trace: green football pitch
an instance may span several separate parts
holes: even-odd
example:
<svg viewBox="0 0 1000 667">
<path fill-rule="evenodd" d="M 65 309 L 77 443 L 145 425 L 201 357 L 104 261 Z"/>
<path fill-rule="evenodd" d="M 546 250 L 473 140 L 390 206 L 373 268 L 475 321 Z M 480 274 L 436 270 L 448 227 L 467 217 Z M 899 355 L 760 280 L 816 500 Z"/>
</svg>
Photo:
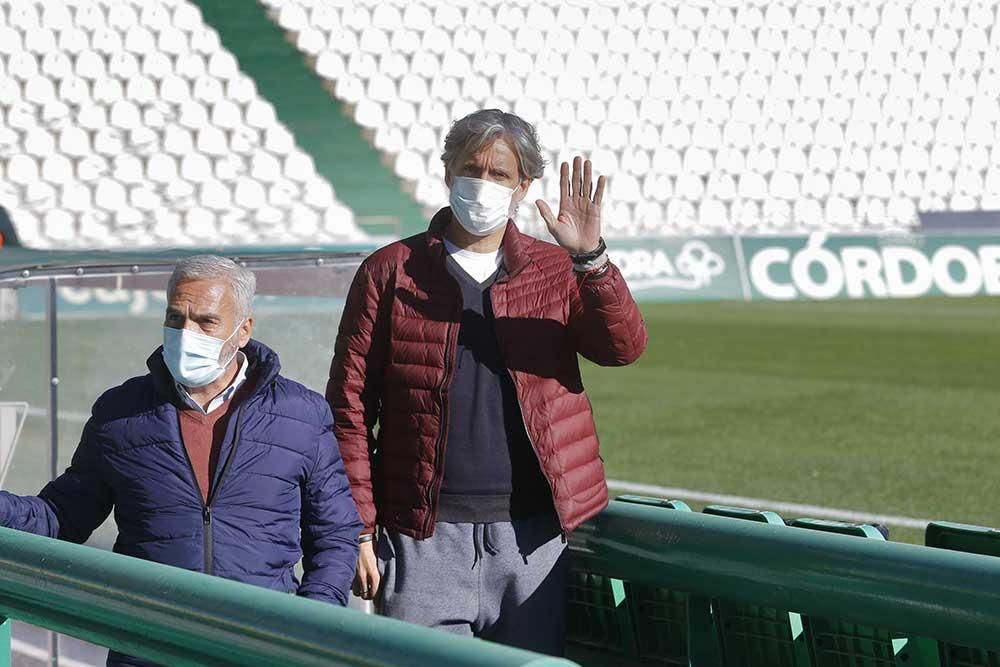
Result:
<svg viewBox="0 0 1000 667">
<path fill-rule="evenodd" d="M 1000 511 L 992 496 L 1000 459 L 1000 299 L 933 299 L 906 301 L 657 304 L 644 307 L 651 342 L 639 363 L 624 369 L 585 367 L 585 382 L 597 412 L 608 474 L 611 478 L 724 494 L 731 494 L 899 516 L 941 519 L 1000 527 Z M 920 542 L 923 537 L 918 530 L 892 527 L 892 539 Z"/>
<path fill-rule="evenodd" d="M 942 519 L 1000 527 L 1000 511 L 992 498 L 1000 455 L 1000 298 L 844 302 L 643 304 L 651 341 L 641 361 L 627 368 L 600 368 L 584 362 L 584 378 L 596 412 L 609 478 L 631 482 L 905 517 Z M 144 359 L 160 337 L 160 322 L 150 318 L 133 320 L 71 320 L 61 321 L 60 466 L 65 466 L 78 438 L 82 416 L 102 389 L 144 371 Z M 37 491 L 46 476 L 44 322 L 0 322 L 0 370 L 8 369 L 0 400 L 27 400 L 34 408 L 4 487 L 22 493 Z M 287 375 L 322 391 L 336 327 L 336 314 L 259 314 L 256 335 L 281 353 Z M 892 526 L 892 539 L 921 541 L 920 531 Z M 107 547 L 113 534 L 109 525 L 94 540 Z"/>
</svg>

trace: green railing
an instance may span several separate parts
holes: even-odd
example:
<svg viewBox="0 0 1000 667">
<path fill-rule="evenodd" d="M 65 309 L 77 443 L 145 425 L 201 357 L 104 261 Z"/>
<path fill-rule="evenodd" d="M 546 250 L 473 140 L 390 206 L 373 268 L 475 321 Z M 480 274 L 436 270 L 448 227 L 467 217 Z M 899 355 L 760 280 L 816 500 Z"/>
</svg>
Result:
<svg viewBox="0 0 1000 667">
<path fill-rule="evenodd" d="M 0 528 L 0 616 L 27 622 L 168 665 L 255 666 L 383 665 L 454 666 L 468 665 L 554 667 L 571 663 L 479 640 L 467 639 L 343 608 L 91 548 Z M 9 620 L 0 631 L 0 641 L 7 636 L 8 648 L 0 657 L 0 664 L 9 657 Z"/>
<path fill-rule="evenodd" d="M 573 557 L 568 631 L 572 658 L 586 664 L 628 665 L 633 664 L 758 667 L 796 667 L 810 665 L 842 667 L 997 667 L 1000 663 L 1000 558 L 814 530 L 767 523 L 762 515 L 752 521 L 683 510 L 663 501 L 633 498 L 612 502 L 605 512 L 578 530 L 570 541 Z"/>
<path fill-rule="evenodd" d="M 623 666 L 633 664 L 757 667 L 841 666 L 860 667 L 996 667 L 1000 659 L 1000 558 L 865 538 L 688 511 L 683 503 L 651 503 L 614 501 L 605 512 L 579 529 L 570 540 L 573 560 L 568 627 L 570 657 L 584 664 Z M 478 640 L 465 639 L 379 617 L 98 550 L 0 528 L 0 614 L 170 665 L 513 665 L 551 666 L 573 664 Z M 996 537 L 964 527 L 941 524 L 941 528 L 980 542 Z M 0 646 L 9 640 L 9 622 L 0 628 Z"/>
</svg>

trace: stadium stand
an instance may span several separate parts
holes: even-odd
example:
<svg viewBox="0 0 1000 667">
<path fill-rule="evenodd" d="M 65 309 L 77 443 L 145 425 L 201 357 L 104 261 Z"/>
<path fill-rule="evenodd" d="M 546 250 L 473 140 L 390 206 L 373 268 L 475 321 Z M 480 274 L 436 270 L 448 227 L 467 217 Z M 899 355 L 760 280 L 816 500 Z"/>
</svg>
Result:
<svg viewBox="0 0 1000 667">
<path fill-rule="evenodd" d="M 552 164 L 580 151 L 592 157 L 598 170 L 611 175 L 607 233 L 612 236 L 734 232 L 904 230 L 914 225 L 916 210 L 962 210 L 1000 208 L 1000 148 L 994 147 L 1000 128 L 1000 31 L 987 29 L 996 24 L 996 3 L 970 0 L 937 3 L 864 0 L 844 4 L 815 1 L 569 3 L 559 0 L 441 3 L 430 0 L 259 0 L 370 135 L 421 204 L 431 209 L 447 201 L 439 155 L 449 123 L 477 107 L 509 109 L 536 123 Z M 536 234 L 545 229 L 533 206 L 521 206 L 520 224 Z M 551 169 L 533 195 L 557 198 L 558 172 Z"/>
<path fill-rule="evenodd" d="M 217 33 L 204 23 L 197 7 L 181 0 L 143 1 L 76 0 L 72 2 L 0 0 L 0 203 L 8 208 L 23 244 L 36 247 L 91 247 L 210 244 L 260 244 L 357 241 L 367 237 L 356 227 L 351 210 L 339 202 L 330 184 L 318 176 L 311 158 L 296 146 L 294 137 L 276 118 L 272 105 L 258 96 L 254 82 L 240 72 L 236 59 L 221 47 Z"/>
</svg>

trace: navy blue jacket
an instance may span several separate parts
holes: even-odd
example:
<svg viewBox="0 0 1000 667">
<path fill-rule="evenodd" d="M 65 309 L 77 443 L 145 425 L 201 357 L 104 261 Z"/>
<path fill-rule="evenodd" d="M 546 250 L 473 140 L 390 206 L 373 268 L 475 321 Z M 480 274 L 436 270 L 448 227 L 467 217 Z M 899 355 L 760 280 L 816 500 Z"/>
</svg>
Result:
<svg viewBox="0 0 1000 667">
<path fill-rule="evenodd" d="M 323 396 L 279 375 L 280 363 L 275 352 L 253 339 L 243 350 L 249 362 L 247 382 L 253 382 L 252 393 L 234 408 L 219 457 L 208 505 L 203 502 L 180 434 L 176 389 L 158 348 L 147 361 L 150 373 L 105 392 L 95 403 L 70 467 L 36 496 L 21 497 L 0 491 L 0 525 L 82 544 L 114 509 L 119 532 L 114 552 L 339 604 L 346 604 L 358 552 L 357 540 L 361 527 L 334 435 L 331 411 Z M 292 569 L 303 556 L 304 576 L 299 584 Z"/>
</svg>

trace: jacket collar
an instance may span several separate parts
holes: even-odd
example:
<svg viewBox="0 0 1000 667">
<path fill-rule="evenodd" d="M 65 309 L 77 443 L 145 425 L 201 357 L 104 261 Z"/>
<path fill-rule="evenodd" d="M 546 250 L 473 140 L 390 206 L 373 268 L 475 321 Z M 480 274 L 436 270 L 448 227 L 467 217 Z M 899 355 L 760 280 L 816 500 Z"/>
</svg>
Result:
<svg viewBox="0 0 1000 667">
<path fill-rule="evenodd" d="M 253 388 L 248 398 L 259 394 L 276 379 L 279 374 L 281 366 L 277 353 L 259 341 L 252 339 L 241 350 L 246 357 L 248 363 L 247 378 L 246 382 Z M 176 404 L 179 400 L 175 387 L 175 381 L 166 366 L 163 356 L 163 348 L 161 344 L 149 357 L 146 363 L 151 375 L 156 391 L 162 395 L 170 398 L 171 402 Z"/>
<path fill-rule="evenodd" d="M 531 239 L 520 232 L 513 220 L 508 219 L 501 244 L 504 266 L 504 280 L 515 276 L 531 262 L 531 256 L 527 253 L 526 248 Z M 432 219 L 426 236 L 428 248 L 432 257 L 443 258 L 445 250 L 443 239 L 445 231 L 452 218 L 450 207 L 444 207 L 436 213 Z"/>
</svg>

